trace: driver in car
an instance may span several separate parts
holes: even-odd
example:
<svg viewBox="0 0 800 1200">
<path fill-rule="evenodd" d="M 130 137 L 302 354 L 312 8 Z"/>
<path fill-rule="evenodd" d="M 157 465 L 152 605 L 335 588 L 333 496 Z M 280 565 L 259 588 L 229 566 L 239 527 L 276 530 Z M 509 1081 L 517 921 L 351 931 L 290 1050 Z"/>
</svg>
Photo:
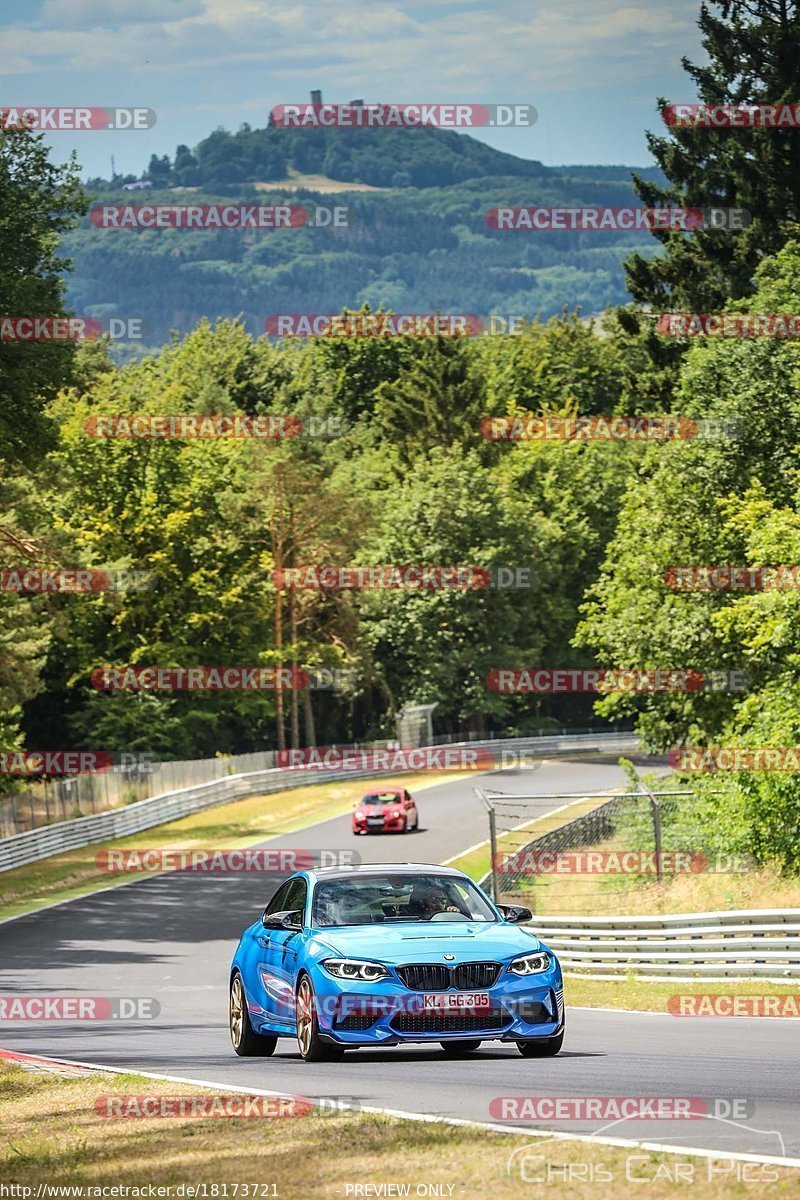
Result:
<svg viewBox="0 0 800 1200">
<path fill-rule="evenodd" d="M 414 915 L 426 919 L 430 919 L 438 913 L 445 912 L 461 913 L 461 909 L 452 904 L 448 904 L 448 900 L 441 886 L 425 882 L 415 884 L 409 904 L 409 911 Z"/>
</svg>

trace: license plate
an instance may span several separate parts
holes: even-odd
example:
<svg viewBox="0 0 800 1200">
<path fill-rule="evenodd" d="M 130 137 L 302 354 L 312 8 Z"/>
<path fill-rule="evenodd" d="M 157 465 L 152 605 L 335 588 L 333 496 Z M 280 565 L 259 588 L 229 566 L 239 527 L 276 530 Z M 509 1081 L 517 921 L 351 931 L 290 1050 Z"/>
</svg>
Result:
<svg viewBox="0 0 800 1200">
<path fill-rule="evenodd" d="M 491 1008 L 491 999 L 488 993 L 423 993 L 423 1011 L 435 1011 L 486 1010 Z"/>
<path fill-rule="evenodd" d="M 367 818 L 367 824 L 370 826 L 383 826 L 384 822 L 383 818 Z"/>
</svg>

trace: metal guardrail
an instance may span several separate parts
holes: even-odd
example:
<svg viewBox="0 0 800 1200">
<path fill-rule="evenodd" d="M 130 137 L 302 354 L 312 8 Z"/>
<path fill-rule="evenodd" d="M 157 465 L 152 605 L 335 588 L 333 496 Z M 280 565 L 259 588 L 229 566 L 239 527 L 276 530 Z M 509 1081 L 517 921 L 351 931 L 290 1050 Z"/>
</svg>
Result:
<svg viewBox="0 0 800 1200">
<path fill-rule="evenodd" d="M 169 792 L 104 812 L 48 825 L 0 840 L 0 873 L 69 850 L 134 834 L 215 805 L 286 789 L 346 779 L 371 778 L 382 773 L 372 767 L 367 770 L 321 770 L 316 768 L 272 769 L 237 774 Z M 512 751 L 519 756 L 530 754 L 550 756 L 573 751 L 587 752 L 629 749 L 639 741 L 631 734 L 601 733 L 585 735 L 493 740 L 482 742 L 468 742 L 447 746 L 448 751 L 459 748 L 492 750 L 498 765 L 503 765 L 505 751 Z M 390 774 L 401 774 L 397 769 L 386 768 Z"/>
<path fill-rule="evenodd" d="M 536 916 L 529 926 L 556 953 L 565 971 L 588 978 L 612 980 L 631 972 L 642 978 L 667 980 L 679 978 L 757 978 L 781 982 L 800 981 L 800 909 L 779 910 L 747 910 L 653 916 L 600 917 L 568 916 Z"/>
</svg>

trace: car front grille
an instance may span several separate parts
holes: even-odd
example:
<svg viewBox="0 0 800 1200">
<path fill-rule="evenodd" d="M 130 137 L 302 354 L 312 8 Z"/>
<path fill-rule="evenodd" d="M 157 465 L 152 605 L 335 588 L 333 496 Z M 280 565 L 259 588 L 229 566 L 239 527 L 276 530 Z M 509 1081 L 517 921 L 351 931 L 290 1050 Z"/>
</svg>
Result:
<svg viewBox="0 0 800 1200">
<path fill-rule="evenodd" d="M 501 964 L 489 962 L 483 963 L 471 963 L 459 964 L 454 971 L 456 987 L 462 989 L 481 989 L 491 987 L 496 981 L 501 969 Z"/>
<path fill-rule="evenodd" d="M 391 1027 L 396 1033 L 408 1035 L 415 1034 L 470 1033 L 499 1030 L 509 1025 L 511 1020 L 509 1014 L 500 1007 L 480 1013 L 471 1013 L 466 1011 L 405 1013 L 396 1013 L 391 1022 Z"/>
<path fill-rule="evenodd" d="M 440 964 L 408 964 L 397 968 L 397 973 L 404 985 L 411 990 L 420 991 L 443 991 L 453 988 L 464 990 L 478 990 L 491 987 L 496 981 L 502 968 L 502 964 L 493 962 L 461 963 L 453 967 Z"/>
<path fill-rule="evenodd" d="M 406 987 L 412 990 L 427 991 L 436 991 L 447 990 L 452 984 L 452 977 L 451 970 L 447 966 L 436 964 L 411 964 L 397 968 L 397 974 Z"/>
</svg>

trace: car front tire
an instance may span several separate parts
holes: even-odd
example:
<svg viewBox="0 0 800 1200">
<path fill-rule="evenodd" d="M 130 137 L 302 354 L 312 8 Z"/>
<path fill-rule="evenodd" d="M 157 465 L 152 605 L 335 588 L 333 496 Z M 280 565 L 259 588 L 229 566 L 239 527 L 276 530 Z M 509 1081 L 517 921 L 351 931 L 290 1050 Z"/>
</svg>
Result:
<svg viewBox="0 0 800 1200">
<path fill-rule="evenodd" d="M 523 1057 L 549 1057 L 557 1055 L 562 1047 L 564 1036 L 564 1028 L 556 1037 L 521 1040 L 517 1040 L 517 1046 Z"/>
<path fill-rule="evenodd" d="M 237 970 L 231 981 L 229 996 L 229 1024 L 231 1039 L 235 1053 L 239 1056 L 247 1057 L 256 1056 L 272 1056 L 277 1045 L 277 1038 L 258 1034 L 254 1031 L 250 1022 L 243 982 L 241 976 Z"/>
<path fill-rule="evenodd" d="M 301 1056 L 307 1062 L 337 1061 L 344 1056 L 344 1048 L 322 1040 L 320 1036 L 316 1008 L 316 997 L 309 977 L 305 974 L 301 979 L 296 993 L 297 1038 Z"/>
</svg>

